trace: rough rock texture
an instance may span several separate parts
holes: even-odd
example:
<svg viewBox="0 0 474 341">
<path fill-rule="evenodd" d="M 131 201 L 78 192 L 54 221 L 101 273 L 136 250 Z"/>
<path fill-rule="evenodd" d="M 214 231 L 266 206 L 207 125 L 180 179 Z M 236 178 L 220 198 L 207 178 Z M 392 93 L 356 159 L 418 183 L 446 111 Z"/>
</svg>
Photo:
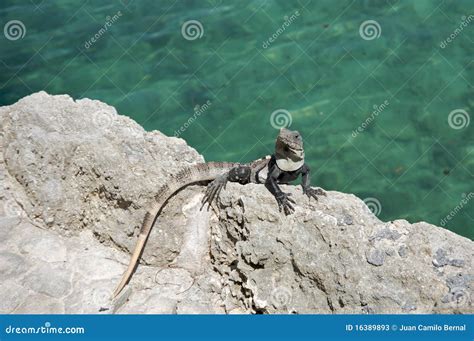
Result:
<svg viewBox="0 0 474 341">
<path fill-rule="evenodd" d="M 384 223 L 377 219 L 359 198 L 349 194 L 331 192 L 317 202 L 308 200 L 298 187 L 286 186 L 298 203 L 295 214 L 287 217 L 279 213 L 275 201 L 263 186 L 229 184 L 215 207 L 209 211 L 199 211 L 199 202 L 205 188 L 201 186 L 190 186 L 171 199 L 156 223 L 146 247 L 141 264 L 123 294 L 113 303 L 109 298 L 127 264 L 146 208 L 155 192 L 172 173 L 187 165 L 203 161 L 202 157 L 182 140 L 154 132 L 147 133 L 131 119 L 116 114 L 115 109 L 101 102 L 86 99 L 74 101 L 68 96 L 51 96 L 42 92 L 25 98 L 11 106 L 0 108 L 0 313 L 351 313 L 471 313 L 474 282 L 473 260 L 474 242 L 443 229 L 426 223 L 411 224 L 403 220 Z"/>
</svg>

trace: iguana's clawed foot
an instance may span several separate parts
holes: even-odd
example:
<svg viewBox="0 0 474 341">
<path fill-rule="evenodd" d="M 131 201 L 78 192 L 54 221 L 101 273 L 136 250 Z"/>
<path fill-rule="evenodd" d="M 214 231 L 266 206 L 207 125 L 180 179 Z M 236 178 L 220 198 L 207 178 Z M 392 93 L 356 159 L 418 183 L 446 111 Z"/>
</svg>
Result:
<svg viewBox="0 0 474 341">
<path fill-rule="evenodd" d="M 317 195 L 327 196 L 326 192 L 319 188 L 318 189 L 314 189 L 310 187 L 307 188 L 303 188 L 303 193 L 307 195 L 310 199 L 313 198 L 317 201 L 318 199 Z"/>
<path fill-rule="evenodd" d="M 221 191 L 223 187 L 224 189 L 226 185 L 228 180 L 227 181 L 227 176 L 225 173 L 225 175 L 218 177 L 210 183 L 207 187 L 206 192 L 201 202 L 203 204 L 202 205 L 200 209 L 201 211 L 202 209 L 207 202 L 208 204 L 208 210 L 211 205 L 213 200 L 219 197 Z"/>
<path fill-rule="evenodd" d="M 281 192 L 275 197 L 277 201 L 279 207 L 279 211 L 282 212 L 282 211 L 287 215 L 291 214 L 294 212 L 294 208 L 291 204 L 296 204 L 294 200 L 288 196 L 291 196 L 291 193 L 285 193 Z"/>
</svg>

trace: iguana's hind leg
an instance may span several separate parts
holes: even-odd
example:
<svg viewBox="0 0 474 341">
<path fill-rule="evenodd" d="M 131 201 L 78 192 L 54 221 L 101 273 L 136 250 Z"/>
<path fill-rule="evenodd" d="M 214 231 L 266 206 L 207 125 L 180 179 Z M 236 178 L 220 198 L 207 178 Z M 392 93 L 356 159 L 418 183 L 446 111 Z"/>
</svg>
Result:
<svg viewBox="0 0 474 341">
<path fill-rule="evenodd" d="M 208 204 L 208 210 L 214 198 L 218 197 L 221 190 L 226 186 L 228 179 L 228 173 L 226 173 L 222 175 L 213 180 L 207 187 L 206 192 L 201 202 L 203 204 L 202 205 L 200 209 L 201 211 L 202 209 L 207 202 Z"/>
<path fill-rule="evenodd" d="M 201 202 L 202 202 L 201 210 L 207 202 L 208 204 L 208 209 L 214 199 L 218 198 L 221 191 L 226 185 L 228 181 L 233 182 L 238 182 L 241 184 L 246 184 L 250 182 L 251 168 L 247 166 L 239 166 L 231 169 L 229 172 L 222 175 L 213 180 L 207 187 L 206 192 Z"/>
</svg>

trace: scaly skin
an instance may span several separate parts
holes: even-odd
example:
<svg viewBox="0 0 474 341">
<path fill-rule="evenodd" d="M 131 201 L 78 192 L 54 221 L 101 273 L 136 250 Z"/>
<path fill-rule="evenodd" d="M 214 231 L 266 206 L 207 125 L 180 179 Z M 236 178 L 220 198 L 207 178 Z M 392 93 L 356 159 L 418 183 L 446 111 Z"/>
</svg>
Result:
<svg viewBox="0 0 474 341">
<path fill-rule="evenodd" d="M 129 265 L 113 295 L 114 298 L 120 293 L 129 280 L 141 254 L 146 241 L 151 231 L 155 219 L 169 198 L 184 187 L 194 183 L 219 179 L 219 176 L 225 175 L 233 169 L 241 167 L 255 167 L 263 162 L 259 161 L 246 165 L 238 163 L 218 162 L 211 162 L 199 164 L 185 168 L 172 178 L 169 183 L 162 186 L 158 191 L 153 204 L 146 212 L 134 251 L 130 260 Z M 215 196 L 208 192 L 205 197 L 211 200 L 203 200 L 203 207 L 206 202 L 211 202 Z"/>
<path fill-rule="evenodd" d="M 162 186 L 155 197 L 155 201 L 146 213 L 131 260 L 119 284 L 113 294 L 113 299 L 120 293 L 128 282 L 136 266 L 152 227 L 157 216 L 170 197 L 180 190 L 189 185 L 198 182 L 211 181 L 202 200 L 202 208 L 207 202 L 209 207 L 213 200 L 217 197 L 228 181 L 244 184 L 251 183 L 265 183 L 266 188 L 273 194 L 278 204 L 280 212 L 282 211 L 286 214 L 291 214 L 294 210 L 295 201 L 290 198 L 290 194 L 282 192 L 278 184 L 285 184 L 296 179 L 301 175 L 303 191 L 308 197 L 317 199 L 317 195 L 326 195 L 320 188 L 316 190 L 310 187 L 309 178 L 309 168 L 304 162 L 304 155 L 302 138 L 298 132 L 282 128 L 277 138 L 274 155 L 257 160 L 247 164 L 223 162 L 211 162 L 199 164 L 185 168 L 172 178 L 169 183 Z"/>
</svg>

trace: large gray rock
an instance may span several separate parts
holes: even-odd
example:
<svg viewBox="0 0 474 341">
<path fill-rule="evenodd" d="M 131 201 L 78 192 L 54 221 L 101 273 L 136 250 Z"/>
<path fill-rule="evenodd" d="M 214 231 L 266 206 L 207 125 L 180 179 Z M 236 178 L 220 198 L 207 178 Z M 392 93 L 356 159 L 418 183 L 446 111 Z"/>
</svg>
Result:
<svg viewBox="0 0 474 341">
<path fill-rule="evenodd" d="M 293 216 L 279 214 L 275 201 L 263 186 L 230 184 L 210 211 L 199 211 L 199 202 L 205 189 L 201 186 L 190 186 L 171 199 L 155 224 L 139 266 L 130 284 L 116 301 L 110 301 L 110 295 L 126 266 L 147 206 L 157 190 L 171 175 L 184 166 L 203 161 L 202 157 L 182 140 L 155 132 L 146 132 L 128 117 L 117 115 L 115 109 L 101 102 L 86 99 L 75 101 L 68 96 L 51 96 L 43 92 L 24 98 L 14 105 L 0 108 L 0 241 L 0 313 L 361 313 L 471 313 L 474 282 L 473 260 L 474 242 L 446 230 L 426 223 L 411 224 L 403 220 L 384 223 L 377 219 L 362 201 L 353 195 L 331 191 L 317 202 L 308 200 L 297 187 L 287 186 L 284 190 L 292 193 L 298 204 Z"/>
</svg>

